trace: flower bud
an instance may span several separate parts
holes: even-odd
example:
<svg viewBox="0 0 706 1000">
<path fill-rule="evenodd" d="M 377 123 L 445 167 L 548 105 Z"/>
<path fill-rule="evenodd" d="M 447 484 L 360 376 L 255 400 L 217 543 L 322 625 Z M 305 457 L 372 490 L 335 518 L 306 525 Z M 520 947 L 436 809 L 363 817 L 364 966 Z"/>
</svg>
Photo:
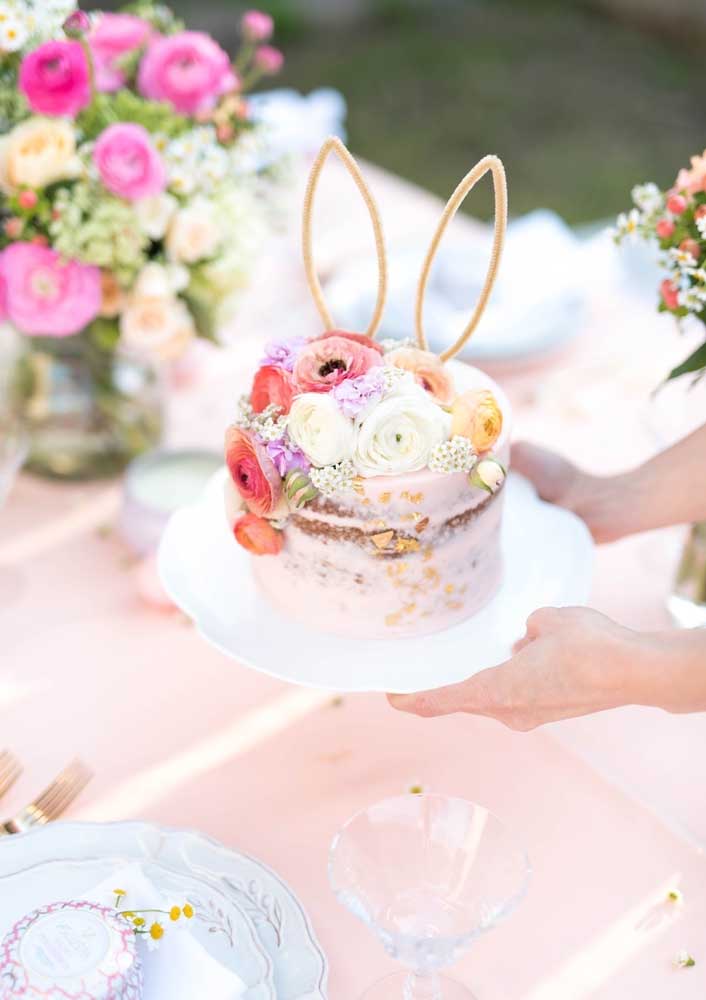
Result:
<svg viewBox="0 0 706 1000">
<path fill-rule="evenodd" d="M 504 483 L 506 476 L 506 471 L 502 464 L 492 457 L 482 459 L 477 463 L 468 476 L 470 484 L 492 494 L 497 492 Z"/>
<path fill-rule="evenodd" d="M 669 239 L 673 234 L 675 230 L 675 224 L 671 219 L 663 218 L 656 223 L 655 229 L 657 234 L 660 239 Z"/>
<path fill-rule="evenodd" d="M 687 202 L 683 195 L 679 194 L 671 194 L 667 200 L 667 207 L 670 212 L 675 215 L 681 215 L 686 210 Z"/>
<path fill-rule="evenodd" d="M 76 10 L 67 17 L 63 25 L 63 30 L 67 37 L 74 39 L 79 39 L 85 35 L 90 29 L 91 24 L 90 19 L 87 13 L 80 10 Z"/>
</svg>

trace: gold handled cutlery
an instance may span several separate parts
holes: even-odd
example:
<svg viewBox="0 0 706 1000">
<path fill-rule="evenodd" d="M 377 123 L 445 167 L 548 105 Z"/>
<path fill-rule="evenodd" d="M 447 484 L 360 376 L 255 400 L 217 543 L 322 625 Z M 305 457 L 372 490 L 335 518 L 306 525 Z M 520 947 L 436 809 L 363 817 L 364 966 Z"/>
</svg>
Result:
<svg viewBox="0 0 706 1000">
<path fill-rule="evenodd" d="M 92 772 L 80 761 L 76 760 L 66 767 L 35 800 L 13 817 L 0 824 L 0 837 L 25 832 L 35 827 L 43 825 L 58 818 L 74 801 L 92 778 Z"/>
<path fill-rule="evenodd" d="M 9 750 L 0 751 L 0 797 L 4 796 L 13 786 L 22 772 L 22 767 L 18 759 Z"/>
</svg>

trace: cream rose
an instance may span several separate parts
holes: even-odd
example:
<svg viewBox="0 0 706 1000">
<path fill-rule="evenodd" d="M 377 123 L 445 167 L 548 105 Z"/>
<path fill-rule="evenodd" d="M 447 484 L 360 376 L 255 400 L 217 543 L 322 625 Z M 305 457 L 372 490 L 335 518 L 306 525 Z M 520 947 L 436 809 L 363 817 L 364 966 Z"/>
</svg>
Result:
<svg viewBox="0 0 706 1000">
<path fill-rule="evenodd" d="M 315 467 L 322 467 L 336 464 L 351 457 L 355 440 L 355 431 L 353 423 L 342 414 L 335 401 L 330 395 L 319 393 L 305 393 L 294 400 L 289 414 L 288 425 L 289 435 Z"/>
<path fill-rule="evenodd" d="M 166 240 L 167 251 L 172 260 L 183 263 L 191 264 L 210 257 L 214 255 L 222 242 L 223 236 L 215 208 L 212 203 L 203 198 L 197 198 L 174 215 L 168 230 Z"/>
<path fill-rule="evenodd" d="M 432 450 L 448 437 L 448 417 L 421 386 L 405 382 L 365 413 L 359 423 L 357 441 L 353 459 L 356 469 L 362 476 L 397 475 L 417 471 L 428 465 Z"/>
<path fill-rule="evenodd" d="M 10 193 L 21 187 L 41 188 L 53 183 L 78 176 L 81 170 L 81 164 L 76 152 L 75 134 L 72 125 L 64 120 L 33 117 L 17 126 L 8 134 L 0 139 L 0 188 Z"/>
<path fill-rule="evenodd" d="M 189 275 L 187 270 L 180 265 L 172 264 L 166 266 L 155 262 L 149 262 L 143 267 L 138 276 L 132 294 L 137 298 L 150 297 L 167 298 L 185 289 L 189 282 Z"/>
<path fill-rule="evenodd" d="M 162 193 L 137 201 L 134 206 L 140 228 L 150 239 L 159 240 L 165 236 L 178 207 L 178 200 L 168 193 Z"/>
<path fill-rule="evenodd" d="M 132 296 L 120 319 L 121 336 L 125 345 L 139 353 L 156 356 L 163 360 L 171 360 L 182 354 L 197 332 L 191 314 L 183 301 L 173 296 Z"/>
</svg>

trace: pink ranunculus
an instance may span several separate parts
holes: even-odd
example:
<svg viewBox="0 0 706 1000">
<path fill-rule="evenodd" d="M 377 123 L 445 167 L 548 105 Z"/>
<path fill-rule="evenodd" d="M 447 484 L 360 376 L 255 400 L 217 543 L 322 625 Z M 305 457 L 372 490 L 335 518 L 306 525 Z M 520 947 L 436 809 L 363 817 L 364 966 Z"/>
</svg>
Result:
<svg viewBox="0 0 706 1000">
<path fill-rule="evenodd" d="M 50 116 L 75 116 L 91 102 L 90 72 L 87 58 L 81 44 L 76 41 L 48 41 L 24 57 L 19 72 L 19 87 L 34 112 Z"/>
<path fill-rule="evenodd" d="M 678 297 L 679 289 L 673 282 L 668 279 L 664 279 L 661 283 L 660 288 L 661 296 L 666 307 L 671 310 L 677 309 L 679 305 L 679 301 Z"/>
<path fill-rule="evenodd" d="M 121 88 L 126 82 L 125 74 L 120 65 L 121 58 L 139 49 L 147 43 L 152 33 L 152 27 L 146 20 L 131 14 L 102 13 L 89 39 L 95 67 L 97 89 L 103 92 L 112 92 Z"/>
<path fill-rule="evenodd" d="M 254 61 L 256 65 L 261 71 L 267 75 L 276 75 L 281 70 L 284 63 L 284 54 L 278 49 L 268 45 L 262 45 L 256 51 L 254 57 Z"/>
<path fill-rule="evenodd" d="M 155 100 L 168 102 L 178 111 L 185 114 L 194 114 L 201 110 L 213 107 L 221 96 L 237 86 L 238 79 L 232 68 L 228 55 L 210 36 L 202 32 L 185 31 L 175 35 L 160 37 L 151 42 L 141 62 L 138 75 L 138 87 L 143 96 Z"/>
<path fill-rule="evenodd" d="M 241 28 L 243 33 L 246 38 L 252 41 L 261 42 L 268 40 L 272 35 L 274 28 L 274 22 L 271 16 L 258 10 L 248 10 L 244 14 L 241 20 Z"/>
<path fill-rule="evenodd" d="M 250 511 L 260 517 L 274 516 L 283 497 L 282 480 L 264 445 L 252 434 L 234 425 L 227 431 L 225 449 L 226 464 L 235 485 Z"/>
<path fill-rule="evenodd" d="M 144 127 L 130 123 L 117 123 L 106 128 L 97 139 L 93 155 L 102 183 L 111 192 L 131 202 L 160 194 L 166 188 L 167 178 L 164 162 L 152 143 L 150 135 Z"/>
<path fill-rule="evenodd" d="M 7 319 L 25 334 L 61 337 L 77 333 L 96 318 L 101 308 L 101 274 L 98 268 L 75 261 L 63 261 L 56 251 L 33 243 L 19 242 L 7 247 L 0 256 L 0 274 L 4 282 Z"/>
<path fill-rule="evenodd" d="M 382 356 L 378 351 L 345 337 L 339 336 L 332 336 L 311 342 L 300 352 L 295 365 L 293 374 L 297 389 L 300 393 L 311 392 L 328 392 L 346 379 L 359 377 L 375 366 L 383 365 Z"/>
</svg>

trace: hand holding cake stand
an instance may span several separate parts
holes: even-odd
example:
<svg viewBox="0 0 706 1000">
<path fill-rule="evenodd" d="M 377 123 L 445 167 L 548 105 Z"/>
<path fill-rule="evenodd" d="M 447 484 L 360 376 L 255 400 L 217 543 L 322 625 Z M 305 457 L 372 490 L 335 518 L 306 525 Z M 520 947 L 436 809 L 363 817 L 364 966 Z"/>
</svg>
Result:
<svg viewBox="0 0 706 1000">
<path fill-rule="evenodd" d="M 355 161 L 337 138 L 326 141 L 311 171 L 304 207 L 303 254 L 307 278 L 325 333 L 271 342 L 226 437 L 226 471 L 198 504 L 177 512 L 164 535 L 159 563 L 165 588 L 211 642 L 241 662 L 295 682 L 339 691 L 376 690 L 405 693 L 447 685 L 506 659 L 529 614 L 539 605 L 584 603 L 589 593 L 591 550 L 589 534 L 575 516 L 540 502 L 526 483 L 506 478 L 510 454 L 511 408 L 501 388 L 481 371 L 452 360 L 476 328 L 491 292 L 500 261 L 507 218 L 505 172 L 497 157 L 485 157 L 464 177 L 445 208 L 422 269 L 416 301 L 416 343 L 377 343 L 374 338 L 384 308 L 387 274 L 382 228 L 376 206 Z M 337 330 L 324 300 L 313 260 L 310 217 L 319 176 L 331 151 L 339 155 L 361 193 L 372 220 L 379 268 L 378 292 L 373 318 L 365 334 Z M 446 227 L 473 186 L 489 171 L 493 178 L 496 212 L 493 248 L 485 284 L 470 321 L 454 345 L 439 356 L 428 351 L 423 322 L 424 293 L 433 261 Z"/>
</svg>

